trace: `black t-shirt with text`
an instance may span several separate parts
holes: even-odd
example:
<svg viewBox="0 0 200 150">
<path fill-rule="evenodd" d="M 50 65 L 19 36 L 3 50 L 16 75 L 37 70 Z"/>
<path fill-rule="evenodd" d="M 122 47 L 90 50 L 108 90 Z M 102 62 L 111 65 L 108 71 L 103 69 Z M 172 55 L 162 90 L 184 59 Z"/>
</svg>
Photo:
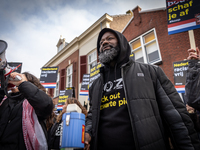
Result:
<svg viewBox="0 0 200 150">
<path fill-rule="evenodd" d="M 125 97 L 123 83 L 122 78 L 120 73 L 120 69 L 117 69 L 117 73 L 115 75 L 115 71 L 110 70 L 108 76 L 105 81 L 103 92 L 104 93 L 101 100 L 100 113 L 100 118 L 98 130 L 98 150 L 108 150 L 106 149 L 113 150 L 111 149 L 119 150 L 123 149 L 130 150 L 134 150 L 134 141 L 133 136 L 130 119 L 127 106 L 127 101 Z"/>
</svg>

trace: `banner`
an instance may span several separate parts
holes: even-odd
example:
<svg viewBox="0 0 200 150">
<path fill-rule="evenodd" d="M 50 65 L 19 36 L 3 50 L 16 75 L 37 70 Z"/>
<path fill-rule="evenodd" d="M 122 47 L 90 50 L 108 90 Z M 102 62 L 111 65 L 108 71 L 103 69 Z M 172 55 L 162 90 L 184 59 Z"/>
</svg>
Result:
<svg viewBox="0 0 200 150">
<path fill-rule="evenodd" d="M 63 109 L 63 105 L 64 105 L 67 99 L 68 98 L 72 98 L 73 96 L 73 89 L 68 89 L 70 90 L 60 90 L 60 92 L 57 106 L 57 110 L 60 111 Z"/>
<path fill-rule="evenodd" d="M 82 83 L 81 82 L 81 87 L 79 95 L 86 96 L 90 95 L 89 94 L 88 91 L 89 93 L 89 86 L 90 78 L 90 74 L 83 74 Z"/>
<path fill-rule="evenodd" d="M 46 88 L 56 88 L 56 84 L 58 72 L 58 67 L 43 67 L 41 72 L 40 79 L 40 83 Z"/>
<path fill-rule="evenodd" d="M 186 59 L 186 61 L 182 61 L 176 62 L 173 63 L 174 75 L 174 83 L 176 90 L 180 93 L 185 93 L 186 76 L 186 75 L 189 63 Z"/>
<path fill-rule="evenodd" d="M 8 62 L 8 64 L 13 71 L 16 72 L 21 73 L 22 67 L 22 63 L 16 62 Z"/>
<path fill-rule="evenodd" d="M 166 0 L 167 11 L 168 25 L 168 35 L 182 32 L 195 29 L 200 28 L 200 1 L 198 0 Z"/>
</svg>

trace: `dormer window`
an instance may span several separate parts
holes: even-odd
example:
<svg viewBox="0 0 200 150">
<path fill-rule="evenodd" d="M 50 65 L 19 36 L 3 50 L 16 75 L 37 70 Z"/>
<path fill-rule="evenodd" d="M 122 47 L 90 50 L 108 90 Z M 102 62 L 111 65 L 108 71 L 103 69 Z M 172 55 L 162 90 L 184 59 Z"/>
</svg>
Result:
<svg viewBox="0 0 200 150">
<path fill-rule="evenodd" d="M 63 48 L 63 44 L 62 42 L 58 48 L 58 52 L 62 50 Z"/>
</svg>

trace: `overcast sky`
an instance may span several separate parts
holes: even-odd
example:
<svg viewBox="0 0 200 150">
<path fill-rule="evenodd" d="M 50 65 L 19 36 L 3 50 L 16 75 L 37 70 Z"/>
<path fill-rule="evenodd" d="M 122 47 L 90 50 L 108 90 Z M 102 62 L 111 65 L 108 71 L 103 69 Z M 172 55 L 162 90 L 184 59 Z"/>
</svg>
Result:
<svg viewBox="0 0 200 150">
<path fill-rule="evenodd" d="M 8 62 L 22 62 L 22 72 L 27 71 L 33 74 L 39 78 L 40 76 L 42 66 L 46 64 L 52 57 L 56 55 L 57 51 L 56 45 L 61 35 L 68 42 L 72 41 L 74 38 L 79 36 L 102 16 L 106 13 L 110 15 L 114 15 L 125 14 L 127 10 L 131 10 L 138 5 L 143 9 L 141 10 L 146 10 L 158 8 L 165 7 L 165 0 L 0 0 L 0 39 L 5 41 L 8 43 L 8 47 L 6 51 L 6 57 Z"/>
</svg>

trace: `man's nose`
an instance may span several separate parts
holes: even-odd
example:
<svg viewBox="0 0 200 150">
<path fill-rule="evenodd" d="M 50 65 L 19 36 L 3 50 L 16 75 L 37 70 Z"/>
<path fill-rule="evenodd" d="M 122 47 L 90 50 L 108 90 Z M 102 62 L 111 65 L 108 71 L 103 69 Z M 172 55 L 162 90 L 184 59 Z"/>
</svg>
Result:
<svg viewBox="0 0 200 150">
<path fill-rule="evenodd" d="M 102 46 L 108 45 L 109 44 L 108 40 L 105 39 L 102 44 Z"/>
<path fill-rule="evenodd" d="M 106 40 L 102 43 L 102 47 L 109 45 L 109 42 Z"/>
</svg>

